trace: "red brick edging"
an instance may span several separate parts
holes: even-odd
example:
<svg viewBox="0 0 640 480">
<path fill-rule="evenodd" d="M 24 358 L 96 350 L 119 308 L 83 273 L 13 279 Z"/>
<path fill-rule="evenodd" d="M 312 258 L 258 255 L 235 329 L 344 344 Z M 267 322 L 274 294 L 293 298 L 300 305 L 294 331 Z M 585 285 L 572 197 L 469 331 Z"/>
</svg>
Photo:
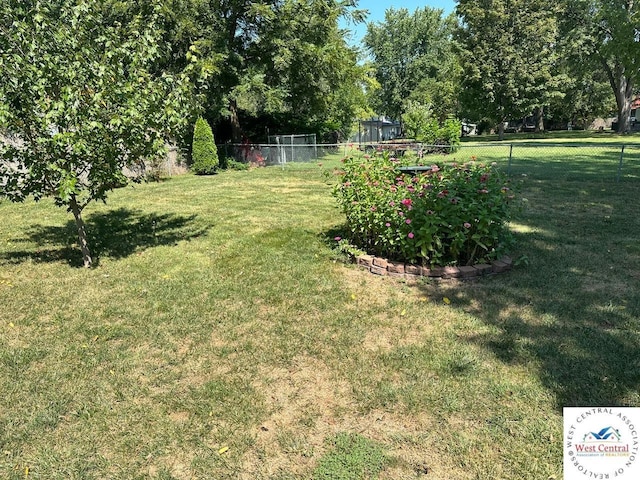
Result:
<svg viewBox="0 0 640 480">
<path fill-rule="evenodd" d="M 452 266 L 444 267 L 426 267 L 398 262 L 393 262 L 383 258 L 370 255 L 361 255 L 356 257 L 356 264 L 360 267 L 366 269 L 372 273 L 377 275 L 394 277 L 408 279 L 418 279 L 421 277 L 425 277 L 446 279 L 455 278 L 468 279 L 485 275 L 505 272 L 511 269 L 513 263 L 511 257 L 505 256 L 489 264 L 476 264 L 472 266 L 466 266 L 456 267 Z"/>
</svg>

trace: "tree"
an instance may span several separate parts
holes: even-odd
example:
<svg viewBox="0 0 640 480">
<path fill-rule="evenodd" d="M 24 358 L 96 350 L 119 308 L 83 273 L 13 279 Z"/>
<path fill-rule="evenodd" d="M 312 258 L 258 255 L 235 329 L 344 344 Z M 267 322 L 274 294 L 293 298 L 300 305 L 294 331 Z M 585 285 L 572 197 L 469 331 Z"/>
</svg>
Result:
<svg viewBox="0 0 640 480">
<path fill-rule="evenodd" d="M 50 0 L 46 2 L 18 0 L 3 0 L 0 9 L 0 129 L 15 138 L 14 142 L 0 142 L 0 194 L 14 201 L 22 201 L 31 195 L 36 200 L 52 196 L 57 206 L 65 206 L 74 216 L 85 268 L 93 263 L 82 212 L 94 200 L 105 201 L 109 191 L 130 181 L 122 172 L 125 167 L 138 165 L 163 153 L 165 142 L 185 122 L 191 82 L 187 71 L 176 75 L 157 71 L 157 63 L 162 47 L 161 35 L 162 13 L 159 7 L 142 2 L 133 7 L 96 0 Z"/>
<path fill-rule="evenodd" d="M 366 70 L 358 67 L 356 51 L 345 43 L 344 34 L 338 27 L 338 20 L 341 16 L 361 20 L 362 12 L 355 9 L 356 2 L 351 0 L 184 0 L 171 10 L 177 11 L 170 35 L 175 51 L 173 57 L 195 44 L 201 58 L 207 59 L 216 72 L 209 78 L 205 108 L 206 115 L 212 124 L 222 120 L 230 126 L 232 140 L 238 142 L 253 130 L 271 125 L 278 129 L 292 131 L 313 129 L 319 133 L 329 129 L 347 130 L 352 120 L 338 114 L 333 106 L 337 98 L 348 111 L 355 112 L 362 107 L 363 96 L 356 93 L 362 82 L 366 82 Z M 339 90 L 348 95 L 336 97 Z"/>
<path fill-rule="evenodd" d="M 555 48 L 558 36 L 557 19 L 553 4 L 550 0 L 459 0 L 456 11 L 461 21 L 458 36 L 462 47 L 461 54 L 464 72 L 462 101 L 466 112 L 473 118 L 489 117 L 497 122 L 501 139 L 503 138 L 505 121 L 531 114 L 536 109 L 540 110 L 554 99 L 562 95 L 561 88 L 565 80 L 557 71 L 557 52 Z"/>
<path fill-rule="evenodd" d="M 424 141 L 427 136 L 427 132 L 439 129 L 437 120 L 433 117 L 432 110 L 430 105 L 425 105 L 411 100 L 406 103 L 405 112 L 402 116 L 403 125 L 406 132 L 409 136 L 421 142 Z"/>
<path fill-rule="evenodd" d="M 566 80 L 562 88 L 564 96 L 556 98 L 551 102 L 547 111 L 547 116 L 555 126 L 571 124 L 586 128 L 595 118 L 611 116 L 616 109 L 616 104 L 609 81 L 602 65 L 592 53 L 590 42 L 584 42 L 585 38 L 568 31 L 574 29 L 575 25 L 565 25 L 561 14 L 560 19 L 561 33 L 558 44 L 559 57 L 559 68 L 564 74 Z"/>
<path fill-rule="evenodd" d="M 431 104 L 434 112 L 441 120 L 452 114 L 456 113 L 460 71 L 453 47 L 452 37 L 455 25 L 455 17 L 451 16 L 443 18 L 442 10 L 427 7 L 416 10 L 412 15 L 406 8 L 386 10 L 384 23 L 369 23 L 364 40 L 365 45 L 372 57 L 377 79 L 381 87 L 377 96 L 375 106 L 379 113 L 399 120 L 405 109 L 405 101 L 411 100 L 424 104 Z"/>
<path fill-rule="evenodd" d="M 605 74 L 615 97 L 618 116 L 618 133 L 629 132 L 629 123 L 634 90 L 640 75 L 640 6 L 632 0 L 565 0 L 561 19 L 565 36 L 571 39 L 571 48 L 584 52 L 586 58 L 595 61 Z"/>
<path fill-rule="evenodd" d="M 217 149 L 214 141 L 214 137 L 210 125 L 200 116 L 196 122 L 193 136 L 192 149 L 193 171 L 199 175 L 207 175 L 214 174 L 217 170 L 219 166 L 219 161 Z"/>
</svg>

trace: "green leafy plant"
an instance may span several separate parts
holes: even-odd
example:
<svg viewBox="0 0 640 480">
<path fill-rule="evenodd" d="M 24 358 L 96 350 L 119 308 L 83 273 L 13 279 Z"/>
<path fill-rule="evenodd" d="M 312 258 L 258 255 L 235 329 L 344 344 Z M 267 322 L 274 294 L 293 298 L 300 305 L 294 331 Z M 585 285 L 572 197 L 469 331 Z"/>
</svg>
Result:
<svg viewBox="0 0 640 480">
<path fill-rule="evenodd" d="M 510 245 L 512 237 L 506 226 L 511 214 L 511 203 L 515 196 L 505 175 L 494 165 L 481 164 L 473 161 L 463 164 L 437 165 L 426 166 L 420 173 L 402 172 L 399 167 L 406 163 L 382 153 L 361 161 L 350 158 L 344 160 L 344 174 L 341 182 L 333 191 L 347 219 L 349 243 L 370 253 L 401 261 L 433 265 L 464 265 L 486 261 L 499 255 Z"/>
<path fill-rule="evenodd" d="M 248 164 L 237 161 L 231 158 L 227 158 L 227 169 L 232 170 L 245 171 L 249 169 L 249 165 Z"/>
<path fill-rule="evenodd" d="M 458 120 L 451 118 L 446 119 L 441 125 L 433 114 L 430 106 L 414 101 L 407 101 L 405 113 L 402 116 L 404 127 L 408 134 L 418 141 L 431 146 L 444 146 L 449 147 L 442 149 L 442 153 L 451 153 L 460 144 L 461 128 L 461 124 Z M 434 151 L 433 148 L 428 151 Z"/>
<path fill-rule="evenodd" d="M 192 148 L 193 170 L 197 175 L 209 175 L 217 172 L 219 165 L 219 161 L 217 149 L 214 141 L 214 137 L 210 126 L 207 121 L 200 117 L 196 122 L 194 131 Z"/>
<path fill-rule="evenodd" d="M 131 2 L 119 2 L 117 6 L 95 0 L 76 2 L 23 2 L 16 0 L 0 2 L 0 71 L 0 122 L 3 132 L 15 138 L 14 142 L 0 141 L 0 195 L 18 203 L 31 196 L 36 200 L 49 197 L 73 214 L 84 266 L 89 267 L 93 264 L 90 241 L 82 215 L 85 208 L 94 201 L 105 201 L 111 190 L 142 179 L 146 165 L 166 153 L 165 143 L 180 134 L 193 107 L 194 80 L 205 72 L 194 59 L 186 58 L 185 70 L 163 69 L 159 66 L 164 51 L 168 48 L 162 34 L 162 27 L 167 21 L 167 12 L 159 7 L 139 8 Z"/>
</svg>

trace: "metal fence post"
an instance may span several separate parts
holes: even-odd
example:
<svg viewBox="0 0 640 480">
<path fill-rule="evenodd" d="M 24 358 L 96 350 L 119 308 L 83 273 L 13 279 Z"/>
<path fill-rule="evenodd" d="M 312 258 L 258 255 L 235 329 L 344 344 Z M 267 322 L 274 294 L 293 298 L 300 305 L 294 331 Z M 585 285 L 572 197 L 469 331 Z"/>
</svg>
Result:
<svg viewBox="0 0 640 480">
<path fill-rule="evenodd" d="M 510 175 L 511 171 L 512 157 L 513 146 L 513 142 L 511 145 L 510 143 L 509 155 L 507 171 L 507 175 Z"/>
<path fill-rule="evenodd" d="M 620 182 L 621 172 L 622 172 L 623 160 L 625 147 L 624 143 L 621 147 L 620 157 L 619 162 L 618 170 L 616 180 L 617 184 L 618 183 Z"/>
</svg>

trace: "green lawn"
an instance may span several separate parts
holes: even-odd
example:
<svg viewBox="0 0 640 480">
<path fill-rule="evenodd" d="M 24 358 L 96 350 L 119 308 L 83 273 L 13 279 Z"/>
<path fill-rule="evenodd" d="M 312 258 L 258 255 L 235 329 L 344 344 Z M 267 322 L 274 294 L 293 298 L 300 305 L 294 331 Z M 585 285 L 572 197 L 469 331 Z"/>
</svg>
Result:
<svg viewBox="0 0 640 480">
<path fill-rule="evenodd" d="M 507 274 L 466 283 L 442 282 L 410 284 L 371 275 L 340 261 L 332 242 L 343 221 L 330 194 L 339 160 L 225 173 L 210 177 L 181 176 L 113 192 L 107 205 L 93 204 L 85 213 L 99 266 L 83 270 L 70 215 L 46 202 L 0 206 L 0 479 L 266 479 L 351 478 L 510 479 L 562 478 L 562 406 L 595 405 L 640 405 L 640 217 L 636 205 L 639 182 L 631 174 L 616 184 L 615 175 L 598 175 L 597 158 L 565 153 L 530 159 L 513 174 L 527 203 L 512 225 L 517 234 L 516 267 Z M 562 176 L 549 166 L 562 161 Z"/>
</svg>

